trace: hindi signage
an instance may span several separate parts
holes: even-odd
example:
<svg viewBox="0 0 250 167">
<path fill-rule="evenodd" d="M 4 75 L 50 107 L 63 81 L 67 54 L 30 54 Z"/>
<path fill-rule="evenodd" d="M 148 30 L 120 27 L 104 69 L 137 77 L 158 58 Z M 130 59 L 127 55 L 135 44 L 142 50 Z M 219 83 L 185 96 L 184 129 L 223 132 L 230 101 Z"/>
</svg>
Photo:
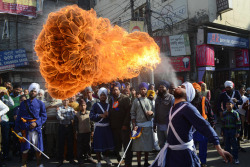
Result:
<svg viewBox="0 0 250 167">
<path fill-rule="evenodd" d="M 216 33 L 208 33 L 207 36 L 207 44 L 221 45 L 226 46 L 234 47 L 245 48 L 249 48 L 249 39 L 240 37 L 232 36 Z"/>
<path fill-rule="evenodd" d="M 196 66 L 215 66 L 214 55 L 215 57 L 214 48 L 214 47 L 209 45 L 203 44 L 205 45 L 197 45 L 196 48 Z"/>
<path fill-rule="evenodd" d="M 171 56 L 176 56 L 187 55 L 191 55 L 191 51 L 190 46 L 189 38 L 188 34 L 183 34 L 179 35 L 169 36 L 170 44 Z"/>
<path fill-rule="evenodd" d="M 21 15 L 32 17 L 36 17 L 37 1 L 38 0 L 0 0 L 0 13 L 5 13 Z"/>
<path fill-rule="evenodd" d="M 176 72 L 179 72 L 190 71 L 190 57 L 186 56 L 187 57 L 170 57 L 170 60 L 172 65 Z"/>
<path fill-rule="evenodd" d="M 8 70 L 16 67 L 28 65 L 29 64 L 28 61 L 25 49 L 16 49 L 18 50 L 2 51 L 0 53 L 0 70 Z"/>
<path fill-rule="evenodd" d="M 218 13 L 222 13 L 232 10 L 233 8 L 232 0 L 218 0 L 216 1 L 217 7 L 217 11 Z"/>
<path fill-rule="evenodd" d="M 235 52 L 236 63 L 236 67 L 238 68 L 239 67 L 249 67 L 249 53 L 248 49 L 241 49 Z"/>
</svg>

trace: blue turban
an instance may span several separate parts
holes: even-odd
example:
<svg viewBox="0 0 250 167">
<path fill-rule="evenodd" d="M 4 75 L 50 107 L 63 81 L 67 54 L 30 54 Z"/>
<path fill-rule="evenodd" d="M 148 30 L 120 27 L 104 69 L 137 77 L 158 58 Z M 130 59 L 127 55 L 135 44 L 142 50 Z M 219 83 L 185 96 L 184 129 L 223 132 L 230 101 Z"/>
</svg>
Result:
<svg viewBox="0 0 250 167">
<path fill-rule="evenodd" d="M 121 89 L 121 84 L 118 82 L 113 82 L 112 84 L 111 82 L 110 88 L 111 92 L 114 88 L 114 87 L 118 87 L 120 91 Z"/>
<path fill-rule="evenodd" d="M 146 82 L 142 82 L 139 86 L 139 90 L 140 89 L 144 87 L 148 90 L 148 84 Z"/>
<path fill-rule="evenodd" d="M 159 86 L 162 85 L 166 87 L 168 90 L 170 86 L 170 83 L 168 81 L 162 80 L 161 82 L 160 80 Z"/>
</svg>

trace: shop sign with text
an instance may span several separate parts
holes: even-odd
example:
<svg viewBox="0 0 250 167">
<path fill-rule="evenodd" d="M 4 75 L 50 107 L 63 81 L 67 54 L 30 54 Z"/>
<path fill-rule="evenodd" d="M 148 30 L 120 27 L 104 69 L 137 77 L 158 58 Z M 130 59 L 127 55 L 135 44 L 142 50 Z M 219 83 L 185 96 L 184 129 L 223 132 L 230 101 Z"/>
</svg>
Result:
<svg viewBox="0 0 250 167">
<path fill-rule="evenodd" d="M 217 12 L 219 13 L 223 13 L 229 11 L 233 9 L 233 2 L 232 1 L 234 0 L 216 0 L 217 8 Z"/>
<path fill-rule="evenodd" d="M 28 61 L 25 49 L 16 49 L 18 50 L 2 51 L 0 53 L 0 71 L 3 70 L 8 70 L 16 67 L 28 65 L 29 64 Z"/>
<path fill-rule="evenodd" d="M 21 15 L 32 17 L 36 17 L 37 4 L 37 0 L 0 0 L 0 13 L 5 13 Z"/>
<path fill-rule="evenodd" d="M 209 45 L 203 44 L 205 45 L 197 45 L 196 48 L 196 66 L 215 66 L 214 55 L 215 57 L 214 48 L 214 47 Z"/>
<path fill-rule="evenodd" d="M 169 36 L 170 45 L 171 55 L 172 56 L 191 55 L 191 51 L 190 46 L 189 38 L 188 34 L 181 34 L 179 35 Z"/>
<path fill-rule="evenodd" d="M 249 39 L 240 37 L 232 36 L 216 33 L 208 33 L 207 36 L 207 44 L 211 44 L 218 45 L 234 47 L 245 48 L 249 48 Z"/>
<path fill-rule="evenodd" d="M 170 60 L 172 65 L 176 72 L 179 72 L 190 71 L 190 57 L 188 56 L 184 57 L 170 57 Z"/>
</svg>

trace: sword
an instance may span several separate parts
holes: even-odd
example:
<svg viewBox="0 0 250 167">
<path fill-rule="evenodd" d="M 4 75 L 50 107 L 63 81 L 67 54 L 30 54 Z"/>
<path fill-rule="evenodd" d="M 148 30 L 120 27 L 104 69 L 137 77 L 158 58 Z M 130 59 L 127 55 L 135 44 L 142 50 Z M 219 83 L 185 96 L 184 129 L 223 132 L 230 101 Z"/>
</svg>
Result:
<svg viewBox="0 0 250 167">
<path fill-rule="evenodd" d="M 134 137 L 137 133 L 137 131 L 133 130 L 132 132 L 132 136 L 130 140 L 124 153 L 117 167 L 119 167 L 121 164 L 122 160 L 123 160 L 130 145 L 133 139 L 136 139 Z"/>
<path fill-rule="evenodd" d="M 19 139 L 23 139 L 31 145 L 43 155 L 48 159 L 50 159 L 48 156 L 39 149 L 33 144 L 24 137 L 19 135 L 13 130 L 12 129 L 12 133 L 14 133 Z"/>
</svg>

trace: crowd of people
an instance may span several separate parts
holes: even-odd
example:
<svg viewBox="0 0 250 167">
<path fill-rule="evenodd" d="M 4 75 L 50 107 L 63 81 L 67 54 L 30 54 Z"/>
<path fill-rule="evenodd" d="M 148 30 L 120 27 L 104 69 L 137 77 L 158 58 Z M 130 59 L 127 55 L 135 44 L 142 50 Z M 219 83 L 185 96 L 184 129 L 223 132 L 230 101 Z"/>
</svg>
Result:
<svg viewBox="0 0 250 167">
<path fill-rule="evenodd" d="M 209 142 L 214 144 L 217 151 L 227 163 L 233 157 L 235 165 L 239 163 L 238 151 L 246 152 L 240 145 L 240 141 L 250 142 L 250 88 L 246 88 L 243 84 L 237 91 L 232 81 L 226 81 L 224 85 L 212 93 L 204 82 L 194 83 L 186 82 L 176 88 L 173 83 L 161 81 L 155 85 L 143 82 L 139 85 L 133 85 L 139 88 L 132 87 L 130 82 L 123 83 L 115 82 L 108 84 L 85 88 L 83 91 L 70 98 L 61 100 L 52 98 L 46 90 L 40 89 L 40 84 L 32 83 L 29 88 L 23 90 L 21 85 L 5 82 L 0 89 L 0 148 L 1 156 L 0 167 L 5 166 L 13 155 L 19 156 L 22 166 L 26 167 L 29 159 L 36 155 L 37 166 L 42 167 L 41 151 L 51 158 L 58 158 L 58 166 L 62 166 L 66 158 L 70 164 L 83 166 L 85 162 L 93 163 L 98 167 L 102 166 L 101 160 L 105 161 L 109 166 L 113 165 L 109 158 L 111 155 L 116 157 L 117 163 L 121 162 L 126 167 L 132 167 L 133 151 L 137 156 L 137 167 L 142 166 L 141 157 L 145 155 L 143 166 L 149 167 L 149 153 L 154 150 L 159 152 L 152 166 L 206 166 L 207 152 L 207 146 Z M 220 124 L 223 141 L 221 141 L 215 131 L 216 125 Z M 137 132 L 137 136 L 130 143 L 131 131 Z M 122 161 L 121 151 L 127 148 L 124 160 Z M 195 148 L 199 143 L 199 153 L 197 157 Z M 225 152 L 220 146 L 220 142 L 224 144 Z M 214 103 L 209 102 L 214 98 Z M 92 157 L 93 153 L 97 156 Z"/>
</svg>

